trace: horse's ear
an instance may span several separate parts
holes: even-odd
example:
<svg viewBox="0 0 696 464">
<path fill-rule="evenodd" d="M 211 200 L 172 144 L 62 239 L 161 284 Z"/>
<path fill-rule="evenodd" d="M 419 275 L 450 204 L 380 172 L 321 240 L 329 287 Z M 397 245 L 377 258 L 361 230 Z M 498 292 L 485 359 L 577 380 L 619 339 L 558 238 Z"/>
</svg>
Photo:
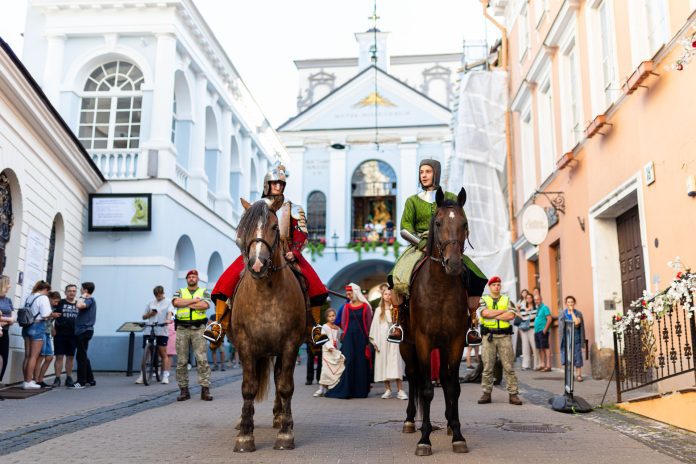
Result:
<svg viewBox="0 0 696 464">
<path fill-rule="evenodd" d="M 445 197 L 443 191 L 441 187 L 438 187 L 436 194 L 436 203 L 437 207 L 441 207 Z"/>
<path fill-rule="evenodd" d="M 248 201 L 243 198 L 240 198 L 240 201 L 244 209 L 245 210 L 249 209 L 251 205 Z"/>
<path fill-rule="evenodd" d="M 465 205 L 467 196 L 466 193 L 465 189 L 462 187 L 458 195 L 457 200 L 459 207 L 463 207 Z"/>
<path fill-rule="evenodd" d="M 279 195 L 275 196 L 274 201 L 270 204 L 269 209 L 275 213 L 276 212 L 281 208 L 284 202 L 284 195 L 280 194 L 282 195 Z"/>
</svg>

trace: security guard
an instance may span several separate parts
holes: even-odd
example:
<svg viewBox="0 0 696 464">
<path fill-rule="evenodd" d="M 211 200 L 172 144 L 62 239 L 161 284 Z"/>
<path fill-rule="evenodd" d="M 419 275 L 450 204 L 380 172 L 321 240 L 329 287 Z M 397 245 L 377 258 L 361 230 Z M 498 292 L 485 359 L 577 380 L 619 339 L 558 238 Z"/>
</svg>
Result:
<svg viewBox="0 0 696 464">
<path fill-rule="evenodd" d="M 197 362 L 198 382 L 201 386 L 201 399 L 207 401 L 213 400 L 209 390 L 211 372 L 207 357 L 207 343 L 203 336 L 207 320 L 206 311 L 211 305 L 210 295 L 205 288 L 198 287 L 199 278 L 197 270 L 193 269 L 188 272 L 186 276 L 187 286 L 178 290 L 174 295 L 172 303 L 176 310 L 176 351 L 177 355 L 176 378 L 181 392 L 176 401 L 184 401 L 190 398 L 188 373 L 187 366 L 191 345 Z"/>
<path fill-rule="evenodd" d="M 497 355 L 500 358 L 508 392 L 509 392 L 509 404 L 519 405 L 523 404 L 518 395 L 518 380 L 514 371 L 514 360 L 513 349 L 511 340 L 512 328 L 511 322 L 517 314 L 513 304 L 507 295 L 501 295 L 501 278 L 493 275 L 488 282 L 490 295 L 484 295 L 481 299 L 479 319 L 481 323 L 481 334 L 483 338 L 482 351 L 482 359 L 484 367 L 482 379 L 482 386 L 483 394 L 478 401 L 479 405 L 491 403 L 491 395 L 494 378 L 493 373 Z"/>
</svg>

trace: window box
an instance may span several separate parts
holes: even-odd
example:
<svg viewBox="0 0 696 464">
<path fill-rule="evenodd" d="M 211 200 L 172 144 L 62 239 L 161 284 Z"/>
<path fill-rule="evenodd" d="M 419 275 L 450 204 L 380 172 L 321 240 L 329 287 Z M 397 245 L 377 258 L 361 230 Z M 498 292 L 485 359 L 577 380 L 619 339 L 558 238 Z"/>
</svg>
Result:
<svg viewBox="0 0 696 464">
<path fill-rule="evenodd" d="M 605 126 L 613 126 L 613 124 L 608 123 L 608 119 L 606 114 L 602 114 L 595 117 L 593 121 L 587 126 L 585 131 L 587 138 L 591 138 L 595 135 L 599 133 L 601 136 L 606 134 L 599 131 Z"/>
<path fill-rule="evenodd" d="M 660 76 L 654 72 L 655 64 L 653 61 L 643 61 L 625 82 L 622 87 L 623 92 L 627 95 L 629 95 L 636 91 L 640 87 L 646 87 L 641 85 L 650 75 Z"/>
</svg>

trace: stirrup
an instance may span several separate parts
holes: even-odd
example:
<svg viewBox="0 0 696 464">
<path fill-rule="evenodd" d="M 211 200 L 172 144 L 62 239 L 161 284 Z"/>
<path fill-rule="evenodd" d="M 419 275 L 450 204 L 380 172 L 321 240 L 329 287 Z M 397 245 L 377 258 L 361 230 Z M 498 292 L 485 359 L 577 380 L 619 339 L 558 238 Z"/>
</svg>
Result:
<svg viewBox="0 0 696 464">
<path fill-rule="evenodd" d="M 400 344 L 403 340 L 403 330 L 401 326 L 397 324 L 393 324 L 389 329 L 387 340 L 388 342 L 393 343 Z"/>
<path fill-rule="evenodd" d="M 328 342 L 330 340 L 326 334 L 321 333 L 321 325 L 316 325 L 312 328 L 311 335 L 312 343 L 317 346 L 320 346 Z"/>
<path fill-rule="evenodd" d="M 480 346 L 482 343 L 482 336 L 480 332 L 477 328 L 472 328 L 467 331 L 466 336 L 466 341 L 468 346 Z"/>
<path fill-rule="evenodd" d="M 224 332 L 220 323 L 218 322 L 213 322 L 208 324 L 205 329 L 202 336 L 204 338 L 212 343 L 216 343 L 220 341 L 224 335 Z"/>
</svg>

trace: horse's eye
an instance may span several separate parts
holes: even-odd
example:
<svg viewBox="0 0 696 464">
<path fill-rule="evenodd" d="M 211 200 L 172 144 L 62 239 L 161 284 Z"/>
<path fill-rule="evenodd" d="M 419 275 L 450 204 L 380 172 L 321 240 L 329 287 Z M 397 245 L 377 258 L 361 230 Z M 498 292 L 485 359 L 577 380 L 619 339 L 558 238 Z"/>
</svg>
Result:
<svg viewBox="0 0 696 464">
<path fill-rule="evenodd" d="M 275 230 L 273 231 L 278 230 L 278 224 L 273 224 L 272 229 Z"/>
<path fill-rule="evenodd" d="M 440 221 L 436 221 L 435 224 L 436 227 L 440 227 L 441 226 L 441 222 Z"/>
</svg>

